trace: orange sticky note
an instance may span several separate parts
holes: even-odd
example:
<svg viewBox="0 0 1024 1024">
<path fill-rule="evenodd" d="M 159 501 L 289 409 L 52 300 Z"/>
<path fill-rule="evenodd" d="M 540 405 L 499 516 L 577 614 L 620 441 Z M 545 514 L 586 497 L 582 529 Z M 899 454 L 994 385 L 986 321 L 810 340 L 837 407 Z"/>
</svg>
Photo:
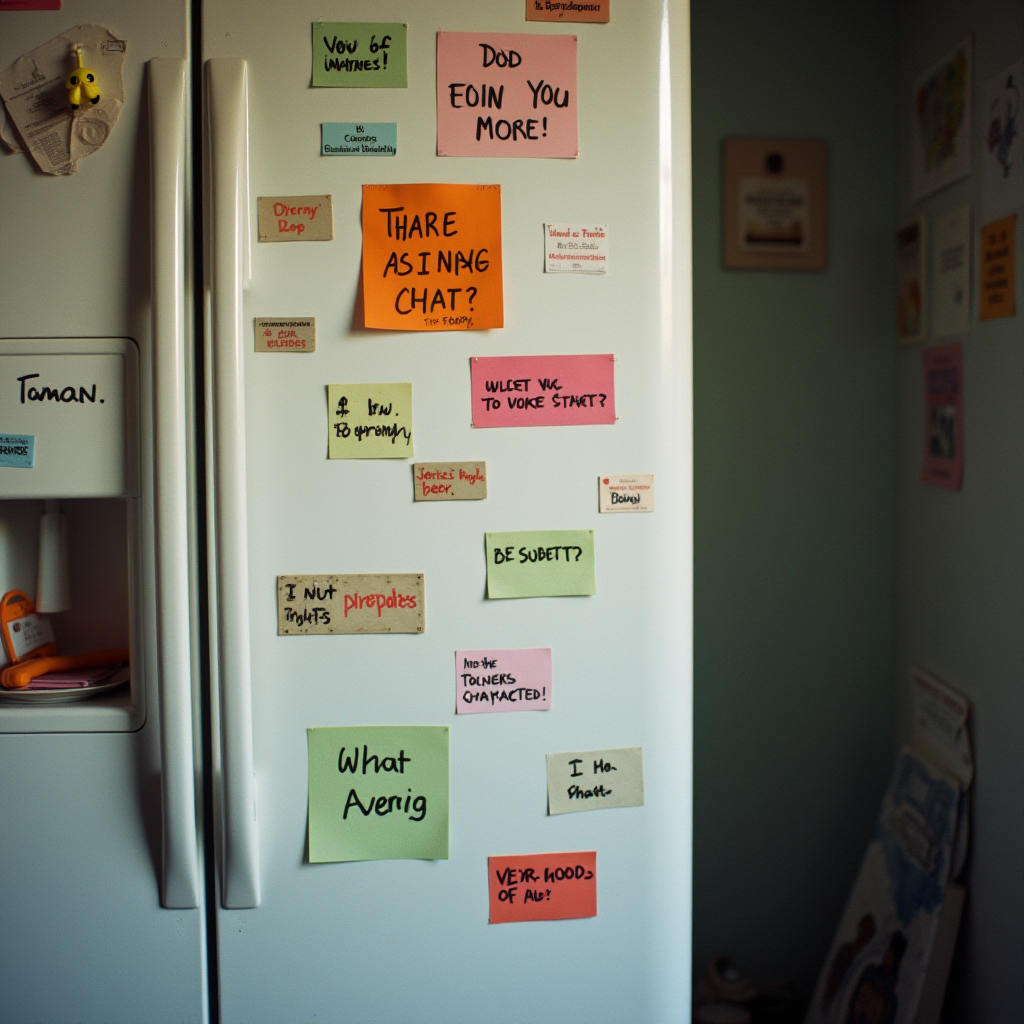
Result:
<svg viewBox="0 0 1024 1024">
<path fill-rule="evenodd" d="M 427 184 L 364 185 L 362 214 L 364 323 L 367 328 L 408 331 L 441 331 L 498 328 L 503 327 L 503 302 L 500 185 Z"/>
<path fill-rule="evenodd" d="M 551 920 L 595 917 L 597 913 L 596 851 L 585 852 L 549 853 L 488 858 L 490 924 L 537 920 Z"/>
<path fill-rule="evenodd" d="M 1016 240 L 1016 216 L 1015 214 L 982 226 L 981 232 L 981 263 L 979 319 L 983 321 L 1015 316 L 1016 310 L 1015 296 L 1016 274 L 1015 246 Z"/>
</svg>

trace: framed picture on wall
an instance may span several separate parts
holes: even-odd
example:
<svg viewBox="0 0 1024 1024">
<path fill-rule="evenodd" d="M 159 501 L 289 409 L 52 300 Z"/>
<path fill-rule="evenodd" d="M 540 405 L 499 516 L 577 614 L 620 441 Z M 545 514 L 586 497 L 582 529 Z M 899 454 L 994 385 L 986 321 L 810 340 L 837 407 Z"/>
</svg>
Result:
<svg viewBox="0 0 1024 1024">
<path fill-rule="evenodd" d="M 729 268 L 820 270 L 827 266 L 827 143 L 819 140 L 728 138 L 724 144 L 724 266 Z"/>
<path fill-rule="evenodd" d="M 927 308 L 927 219 L 921 216 L 898 226 L 896 236 L 897 300 L 896 318 L 897 338 L 901 344 L 911 344 L 924 341 L 927 336 L 926 312 Z"/>
<path fill-rule="evenodd" d="M 912 97 L 911 121 L 912 157 L 912 199 L 916 202 L 946 186 L 969 175 L 971 170 L 971 91 L 972 37 L 968 36 L 917 80 Z"/>
</svg>

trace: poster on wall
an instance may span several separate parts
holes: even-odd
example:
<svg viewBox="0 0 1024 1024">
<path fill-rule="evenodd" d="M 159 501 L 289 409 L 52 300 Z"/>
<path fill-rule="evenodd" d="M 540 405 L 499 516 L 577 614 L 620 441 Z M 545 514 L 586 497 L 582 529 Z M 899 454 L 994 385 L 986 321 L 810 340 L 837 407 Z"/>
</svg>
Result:
<svg viewBox="0 0 1024 1024">
<path fill-rule="evenodd" d="M 957 490 L 962 487 L 964 452 L 964 416 L 962 354 L 961 344 L 957 343 L 940 347 L 924 349 L 922 359 L 925 396 L 925 440 L 922 482 L 932 486 Z"/>
<path fill-rule="evenodd" d="M 1021 137 L 1020 115 L 1022 83 L 1024 79 L 1024 60 L 1019 60 L 985 84 L 983 98 L 984 132 L 983 161 L 983 215 L 988 221 L 1013 213 L 1024 203 L 1024 142 Z"/>
<path fill-rule="evenodd" d="M 724 143 L 724 265 L 729 268 L 786 269 L 825 269 L 827 262 L 827 143 L 819 140 L 798 140 L 731 138 Z"/>
<path fill-rule="evenodd" d="M 917 80 L 912 99 L 912 198 L 916 202 L 971 173 L 971 71 L 972 37 L 968 36 Z"/>
<path fill-rule="evenodd" d="M 1013 214 L 985 225 L 981 228 L 979 302 L 979 319 L 983 321 L 1016 316 L 1016 243 L 1017 215 Z"/>
<path fill-rule="evenodd" d="M 934 295 L 933 318 L 933 336 L 940 337 L 966 333 L 970 328 L 970 284 L 971 208 L 969 203 L 934 219 L 934 240 L 931 281 Z"/>
<path fill-rule="evenodd" d="M 909 344 L 924 341 L 927 335 L 926 317 L 927 235 L 927 219 L 922 216 L 901 225 L 897 230 L 896 240 L 897 294 L 897 338 L 900 343 Z"/>
</svg>

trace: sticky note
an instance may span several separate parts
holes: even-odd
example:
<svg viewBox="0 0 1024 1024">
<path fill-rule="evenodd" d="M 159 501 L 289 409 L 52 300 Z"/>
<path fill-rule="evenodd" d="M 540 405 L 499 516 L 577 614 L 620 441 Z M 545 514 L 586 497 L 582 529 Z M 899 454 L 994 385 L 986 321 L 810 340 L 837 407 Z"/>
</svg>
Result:
<svg viewBox="0 0 1024 1024">
<path fill-rule="evenodd" d="M 449 808 L 449 728 L 429 726 L 308 728 L 308 745 L 309 855 L 310 863 L 389 859 L 448 859 Z"/>
<path fill-rule="evenodd" d="M 633 512 L 652 512 L 654 508 L 654 475 L 607 475 L 599 478 L 599 512 L 604 513 Z"/>
<path fill-rule="evenodd" d="M 555 815 L 570 812 L 625 807 L 642 806 L 644 802 L 642 751 L 640 747 L 547 754 L 548 814 Z"/>
<path fill-rule="evenodd" d="M 1016 213 L 1000 220 L 984 225 L 981 230 L 981 256 L 979 320 L 989 320 L 1016 316 Z"/>
<path fill-rule="evenodd" d="M 393 156 L 397 154 L 397 123 L 321 123 L 321 155 L 356 156 Z"/>
<path fill-rule="evenodd" d="M 364 185 L 362 209 L 363 250 L 362 259 L 365 327 L 406 331 L 442 331 L 499 328 L 503 326 L 503 289 L 501 235 L 501 194 L 499 185 L 430 184 Z"/>
<path fill-rule="evenodd" d="M 597 916 L 596 851 L 585 852 L 549 853 L 488 858 L 490 924 L 511 922 L 584 918 Z"/>
<path fill-rule="evenodd" d="M 414 501 L 480 500 L 487 497 L 486 466 L 484 462 L 463 462 L 459 463 L 418 463 L 413 465 Z"/>
<path fill-rule="evenodd" d="M 485 538 L 487 565 L 487 595 L 489 599 L 552 596 L 592 595 L 596 593 L 594 543 L 593 530 L 561 530 L 488 533 Z"/>
<path fill-rule="evenodd" d="M 278 635 L 380 633 L 420 633 L 425 631 L 424 574 L 398 574 L 284 575 L 278 577 Z"/>
<path fill-rule="evenodd" d="M 474 650 L 456 651 L 456 710 L 458 714 L 540 710 L 550 710 L 552 695 L 552 648 L 532 648 L 504 650 Z"/>
<path fill-rule="evenodd" d="M 521 356 L 475 357 L 471 360 L 472 415 L 474 427 L 549 426 L 615 423 L 614 355 L 596 355 Z"/>
<path fill-rule="evenodd" d="M 577 37 L 573 35 L 437 32 L 437 155 L 444 156 L 551 157 L 575 158 L 578 154 L 577 99 Z"/>
<path fill-rule="evenodd" d="M 258 197 L 258 241 L 263 242 L 308 241 L 329 241 L 333 239 L 333 212 L 331 195 L 313 196 Z"/>
<path fill-rule="evenodd" d="M 312 85 L 318 87 L 369 88 L 405 88 L 407 84 L 407 26 L 399 23 L 331 22 L 314 22 L 312 26 L 313 48 Z"/>
<path fill-rule="evenodd" d="M 557 21 L 587 23 L 608 23 L 610 19 L 610 0 L 526 0 L 526 21 L 547 22 Z"/>
<path fill-rule="evenodd" d="M 574 224 L 544 224 L 545 252 L 545 273 L 591 274 L 598 275 L 607 274 L 608 254 L 608 225 Z"/>
<path fill-rule="evenodd" d="M 412 383 L 382 383 L 378 384 L 329 384 L 328 389 L 329 411 L 329 436 L 328 455 L 329 459 L 408 458 L 413 456 Z"/>
<path fill-rule="evenodd" d="M 276 318 L 254 318 L 255 352 L 315 352 L 316 342 L 316 332 L 315 317 L 286 319 Z"/>
<path fill-rule="evenodd" d="M 6 434 L 0 433 L 0 467 L 21 468 L 34 468 L 34 435 Z"/>
</svg>

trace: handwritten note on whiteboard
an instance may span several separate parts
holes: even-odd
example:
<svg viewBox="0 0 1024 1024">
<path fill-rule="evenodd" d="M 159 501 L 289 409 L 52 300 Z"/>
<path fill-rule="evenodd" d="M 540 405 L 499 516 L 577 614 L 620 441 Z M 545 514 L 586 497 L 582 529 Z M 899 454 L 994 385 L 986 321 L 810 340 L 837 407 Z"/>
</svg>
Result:
<svg viewBox="0 0 1024 1024">
<path fill-rule="evenodd" d="M 437 152 L 439 156 L 479 156 L 575 158 L 578 154 L 577 108 L 577 37 L 573 35 L 437 32 Z"/>
<path fill-rule="evenodd" d="M 551 426 L 615 423 L 614 355 L 586 355 L 479 357 L 471 358 L 472 417 L 474 427 Z"/>
<path fill-rule="evenodd" d="M 593 917 L 597 915 L 596 851 L 552 853 L 488 858 L 490 924 L 524 921 L 553 920 Z"/>
</svg>

